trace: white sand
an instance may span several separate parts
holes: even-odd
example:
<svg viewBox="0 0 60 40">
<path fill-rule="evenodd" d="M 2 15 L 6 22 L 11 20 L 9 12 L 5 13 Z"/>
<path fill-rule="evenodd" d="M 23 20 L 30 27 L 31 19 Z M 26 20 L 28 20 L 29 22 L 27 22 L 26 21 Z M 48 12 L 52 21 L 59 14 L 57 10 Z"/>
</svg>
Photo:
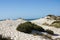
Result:
<svg viewBox="0 0 60 40">
<path fill-rule="evenodd" d="M 18 40 L 48 40 L 50 39 L 46 39 L 41 36 L 35 36 L 31 34 L 27 34 L 22 32 L 17 31 L 16 29 L 19 24 L 26 22 L 26 21 L 22 19 L 17 19 L 19 20 L 10 20 L 0 21 L 0 34 L 1 34 L 6 37 L 11 37 L 11 39 Z M 37 20 L 31 21 L 31 22 L 43 27 L 45 29 L 49 29 L 53 31 L 55 31 L 53 32 L 60 35 L 60 28 L 56 28 L 43 25 L 41 25 L 45 22 L 48 22 L 46 23 L 50 24 L 55 20 L 47 20 L 45 17 L 44 19 L 42 18 Z M 52 36 L 53 39 L 58 38 L 60 38 L 60 36 Z"/>
<path fill-rule="evenodd" d="M 55 21 L 56 20 L 50 20 L 45 18 L 41 18 L 36 20 L 31 21 L 31 22 L 37 24 L 41 24 L 39 25 L 46 23 L 50 25 L 51 23 Z"/>
</svg>

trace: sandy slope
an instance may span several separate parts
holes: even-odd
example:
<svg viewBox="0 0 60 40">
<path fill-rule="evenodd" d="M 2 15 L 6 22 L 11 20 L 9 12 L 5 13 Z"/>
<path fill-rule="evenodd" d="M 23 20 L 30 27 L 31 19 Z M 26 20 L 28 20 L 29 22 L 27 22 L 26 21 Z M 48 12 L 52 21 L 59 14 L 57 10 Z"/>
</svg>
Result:
<svg viewBox="0 0 60 40">
<path fill-rule="evenodd" d="M 51 24 L 51 23 L 55 21 L 56 20 L 50 20 L 45 18 L 41 18 L 41 19 L 31 21 L 31 22 L 36 24 L 44 28 L 45 29 L 49 29 L 53 31 L 55 31 L 53 32 L 59 36 L 52 36 L 53 39 L 58 38 L 60 38 L 60 28 L 56 28 L 51 26 L 45 25 L 42 24 L 44 23 Z"/>
<path fill-rule="evenodd" d="M 46 23 L 50 25 L 51 23 L 55 21 L 56 20 L 52 20 L 44 18 L 39 18 L 41 19 L 34 20 L 30 22 L 37 24 L 42 24 Z"/>
<path fill-rule="evenodd" d="M 16 20 L 10 20 L 0 21 L 0 34 L 1 34 L 6 37 L 11 37 L 11 39 L 18 40 L 45 40 L 43 37 L 39 36 L 35 36 L 31 34 L 28 34 L 17 31 L 16 29 L 19 24 L 26 22 L 27 21 L 21 20 L 23 19 L 20 19 Z M 50 39 L 45 39 L 48 40 Z"/>
</svg>

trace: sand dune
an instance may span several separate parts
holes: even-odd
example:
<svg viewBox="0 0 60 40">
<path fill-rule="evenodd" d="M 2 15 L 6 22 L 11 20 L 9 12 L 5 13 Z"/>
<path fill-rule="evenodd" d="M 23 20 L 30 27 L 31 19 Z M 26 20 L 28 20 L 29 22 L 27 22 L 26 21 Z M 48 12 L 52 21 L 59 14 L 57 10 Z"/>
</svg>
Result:
<svg viewBox="0 0 60 40">
<path fill-rule="evenodd" d="M 8 20 L 0 21 L 0 34 L 4 36 L 5 37 L 11 37 L 11 39 L 16 40 L 48 40 L 50 39 L 46 39 L 41 36 L 35 36 L 31 34 L 27 34 L 22 32 L 17 31 L 16 29 L 18 25 L 25 22 L 28 22 L 22 19 L 18 19 L 16 20 Z M 53 32 L 59 35 L 59 36 L 52 36 L 53 39 L 58 38 L 60 38 L 60 32 L 60 28 L 50 27 L 45 25 L 41 25 L 46 22 L 46 23 L 50 24 L 56 20 L 49 20 L 45 18 L 40 18 L 42 19 L 39 19 L 31 21 L 31 22 L 43 27 L 45 29 L 49 29 L 53 31 L 55 31 Z"/>
<path fill-rule="evenodd" d="M 16 27 L 20 24 L 25 22 L 27 22 L 21 19 L 17 19 L 19 20 L 10 20 L 0 21 L 0 34 L 4 36 L 5 37 L 11 37 L 11 39 L 16 40 L 46 40 L 40 36 L 35 36 L 31 34 L 28 34 L 20 32 L 19 33 L 16 29 Z"/>
</svg>

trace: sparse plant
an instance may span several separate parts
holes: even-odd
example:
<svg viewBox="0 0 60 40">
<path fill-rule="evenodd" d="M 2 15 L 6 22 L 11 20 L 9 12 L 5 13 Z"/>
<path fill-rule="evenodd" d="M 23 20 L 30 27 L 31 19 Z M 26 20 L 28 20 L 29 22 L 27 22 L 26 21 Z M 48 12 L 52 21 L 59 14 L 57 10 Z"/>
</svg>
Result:
<svg viewBox="0 0 60 40">
<path fill-rule="evenodd" d="M 45 23 L 42 24 L 44 25 L 49 25 L 49 24 L 45 22 Z"/>
<path fill-rule="evenodd" d="M 53 35 L 55 33 L 51 30 L 48 29 L 45 31 L 49 34 Z"/>
</svg>

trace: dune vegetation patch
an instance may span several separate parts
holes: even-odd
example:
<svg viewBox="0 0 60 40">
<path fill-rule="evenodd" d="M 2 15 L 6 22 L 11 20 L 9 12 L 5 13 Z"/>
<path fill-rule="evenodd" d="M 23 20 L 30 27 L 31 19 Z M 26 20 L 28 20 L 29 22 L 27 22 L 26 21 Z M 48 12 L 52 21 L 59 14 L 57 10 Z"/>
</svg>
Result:
<svg viewBox="0 0 60 40">
<path fill-rule="evenodd" d="M 33 31 L 31 30 L 36 30 L 42 32 L 46 31 L 41 27 L 30 22 L 26 22 L 22 24 L 19 24 L 17 28 L 15 28 L 19 31 L 26 33 L 31 33 Z"/>
<path fill-rule="evenodd" d="M 55 21 L 50 25 L 55 27 L 57 28 L 60 28 L 60 21 Z"/>
<path fill-rule="evenodd" d="M 50 30 L 46 30 L 42 28 L 42 27 L 37 25 L 30 22 L 26 22 L 22 24 L 19 24 L 17 28 L 15 29 L 18 31 L 26 33 L 31 34 L 33 30 L 41 32 L 45 32 L 52 35 L 54 34 L 54 32 Z M 36 35 L 36 32 L 33 34 Z M 39 34 L 38 32 L 37 35 Z"/>
<path fill-rule="evenodd" d="M 49 34 L 54 35 L 54 32 L 52 30 L 46 29 L 46 32 Z"/>
</svg>

